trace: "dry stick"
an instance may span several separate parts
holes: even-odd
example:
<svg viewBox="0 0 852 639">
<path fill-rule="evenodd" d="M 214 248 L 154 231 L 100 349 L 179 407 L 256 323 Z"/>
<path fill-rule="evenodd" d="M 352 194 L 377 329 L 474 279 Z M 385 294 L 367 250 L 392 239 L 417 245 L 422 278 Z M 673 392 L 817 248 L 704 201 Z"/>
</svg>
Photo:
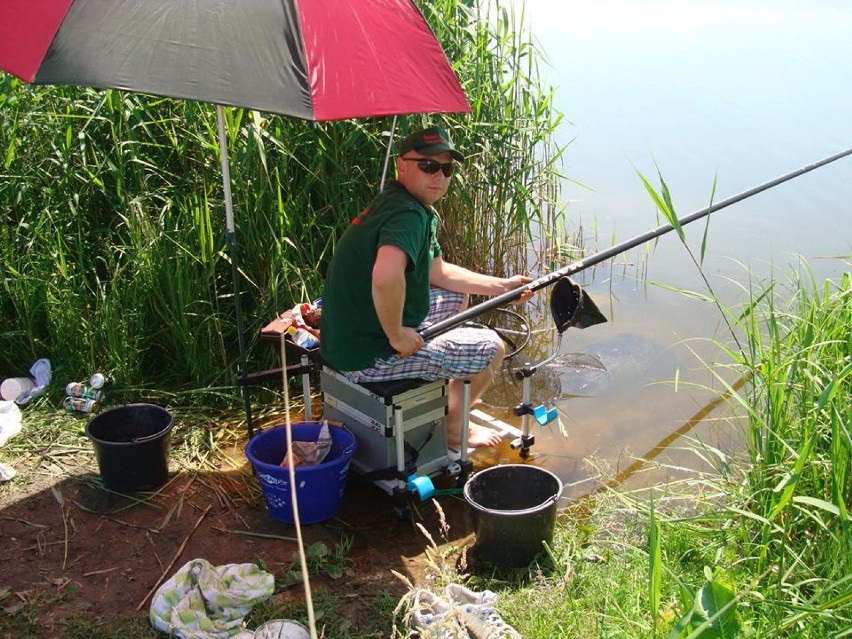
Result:
<svg viewBox="0 0 852 639">
<path fill-rule="evenodd" d="M 56 486 L 52 486 L 51 490 L 60 507 L 62 515 L 62 519 L 64 534 L 64 548 L 62 569 L 65 570 L 67 565 L 69 537 L 68 534 L 67 513 L 65 505 L 65 499 L 61 492 Z"/>
<path fill-rule="evenodd" d="M 47 542 L 43 543 L 37 539 L 36 544 L 18 549 L 16 549 L 12 552 L 2 556 L 0 556 L 0 563 L 13 560 L 20 557 L 23 552 L 35 551 L 40 554 L 43 554 L 46 548 L 50 546 L 63 544 L 63 541 Z"/>
<path fill-rule="evenodd" d="M 245 519 L 238 511 L 234 510 L 233 515 L 240 521 L 241 521 L 246 528 L 249 528 L 249 526 Z"/>
<path fill-rule="evenodd" d="M 188 482 L 181 490 L 183 494 L 188 494 L 189 489 L 198 477 L 198 472 L 193 473 L 193 474 Z"/>
<path fill-rule="evenodd" d="M 154 529 L 148 529 L 155 533 L 160 533 L 167 526 L 171 519 L 177 511 L 179 513 L 183 505 L 184 499 L 184 494 L 182 493 L 178 499 L 169 510 L 165 517 L 158 527 Z"/>
<path fill-rule="evenodd" d="M 219 502 L 219 504 L 223 509 L 226 508 L 230 509 L 232 505 L 230 500 L 220 483 L 214 483 L 214 481 L 205 479 L 201 479 L 200 481 L 207 489 L 213 493 Z"/>
<path fill-rule="evenodd" d="M 255 537 L 262 538 L 283 540 L 286 541 L 298 542 L 298 538 L 266 533 L 258 533 L 248 530 L 227 529 L 215 526 L 211 529 L 231 534 Z"/>
<path fill-rule="evenodd" d="M 146 526 L 134 524 L 120 519 L 106 516 L 102 514 L 101 518 L 123 526 L 144 530 L 156 533 L 160 533 L 160 529 L 151 528 L 150 526 Z"/>
<path fill-rule="evenodd" d="M 286 410 L 285 417 L 287 444 L 288 471 L 290 483 L 291 500 L 299 554 L 308 618 L 308 624 L 311 639 L 317 639 L 316 624 L 309 575 L 298 506 L 298 501 L 295 477 L 295 465 L 293 461 L 292 429 L 290 413 L 290 406 L 289 387 L 287 377 L 286 349 L 285 334 L 281 334 L 280 340 L 283 386 Z"/>
<path fill-rule="evenodd" d="M 118 567 L 114 567 L 106 569 L 100 570 L 84 573 L 83 576 L 86 577 L 107 573 L 118 569 Z"/>
<path fill-rule="evenodd" d="M 142 505 L 159 510 L 160 507 L 151 503 L 146 499 L 140 499 L 134 496 L 116 492 L 95 484 L 88 484 L 106 493 L 127 499 L 130 503 L 115 509 L 108 512 L 103 512 L 84 506 L 75 500 L 70 500 L 80 509 L 91 514 L 102 515 L 114 515 L 120 512 L 133 508 L 138 505 Z"/>
<path fill-rule="evenodd" d="M 0 520 L 14 521 L 38 528 L 45 529 L 50 528 L 50 525 L 41 524 L 16 517 L 0 516 Z"/>
<path fill-rule="evenodd" d="M 146 532 L 146 537 L 151 545 L 152 547 L 152 551 L 162 571 L 164 568 L 162 562 L 159 557 L 156 550 L 156 546 L 153 539 L 150 534 L 150 532 Z"/>
<path fill-rule="evenodd" d="M 202 521 L 212 507 L 212 505 L 208 505 L 204 512 L 200 516 L 192 530 L 187 536 L 182 543 L 174 557 L 155 584 L 138 605 L 136 611 L 140 610 L 155 591 L 166 575 L 174 565 L 182 553 L 191 537 L 200 525 Z"/>
</svg>

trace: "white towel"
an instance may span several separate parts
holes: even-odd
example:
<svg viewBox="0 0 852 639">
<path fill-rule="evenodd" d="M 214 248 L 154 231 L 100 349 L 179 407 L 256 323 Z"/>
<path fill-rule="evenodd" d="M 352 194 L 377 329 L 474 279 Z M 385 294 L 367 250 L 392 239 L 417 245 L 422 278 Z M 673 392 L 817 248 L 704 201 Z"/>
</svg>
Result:
<svg viewBox="0 0 852 639">
<path fill-rule="evenodd" d="M 156 629 L 184 639 L 233 639 L 242 629 L 243 622 L 253 606 L 269 598 L 274 592 L 274 576 L 253 564 L 228 564 L 214 567 L 205 559 L 195 559 L 188 562 L 158 589 L 152 600 L 149 617 L 152 624 Z"/>
</svg>

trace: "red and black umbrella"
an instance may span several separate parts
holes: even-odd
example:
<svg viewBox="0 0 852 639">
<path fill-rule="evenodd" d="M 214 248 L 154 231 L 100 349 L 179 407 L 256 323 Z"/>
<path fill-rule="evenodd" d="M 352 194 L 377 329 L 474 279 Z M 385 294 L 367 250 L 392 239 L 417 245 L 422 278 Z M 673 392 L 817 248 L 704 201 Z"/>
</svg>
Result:
<svg viewBox="0 0 852 639">
<path fill-rule="evenodd" d="M 227 150 L 222 104 L 321 121 L 415 113 L 470 112 L 470 107 L 444 53 L 413 0 L 0 0 L 0 68 L 30 83 L 115 88 L 217 104 L 226 214 L 226 237 L 231 250 L 237 326 L 242 372 L 247 372 L 237 273 L 237 258 Z"/>
<path fill-rule="evenodd" d="M 411 0 L 3 0 L 0 4 L 0 68 L 30 83 L 114 88 L 246 108 L 322 121 L 410 113 L 470 111 L 467 101 L 446 58 L 424 18 Z"/>
</svg>

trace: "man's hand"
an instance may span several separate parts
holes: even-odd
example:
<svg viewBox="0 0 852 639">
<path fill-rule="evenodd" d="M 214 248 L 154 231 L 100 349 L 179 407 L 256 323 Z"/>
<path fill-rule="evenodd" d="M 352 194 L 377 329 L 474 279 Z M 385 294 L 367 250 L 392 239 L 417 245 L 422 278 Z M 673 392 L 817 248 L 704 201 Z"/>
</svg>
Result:
<svg viewBox="0 0 852 639">
<path fill-rule="evenodd" d="M 530 277 L 523 275 L 516 275 L 505 279 L 505 292 L 509 292 L 533 281 Z M 523 303 L 530 299 L 533 294 L 533 290 L 525 290 L 515 303 Z"/>
<path fill-rule="evenodd" d="M 424 345 L 424 341 L 420 335 L 415 329 L 408 327 L 402 327 L 398 335 L 395 335 L 393 339 L 390 339 L 390 345 L 400 357 L 406 357 L 414 353 Z"/>
</svg>

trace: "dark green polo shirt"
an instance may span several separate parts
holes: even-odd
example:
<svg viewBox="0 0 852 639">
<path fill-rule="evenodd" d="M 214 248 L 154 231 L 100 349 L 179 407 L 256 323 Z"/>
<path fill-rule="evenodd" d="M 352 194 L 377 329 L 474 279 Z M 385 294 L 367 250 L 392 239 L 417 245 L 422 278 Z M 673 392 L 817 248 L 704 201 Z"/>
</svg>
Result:
<svg viewBox="0 0 852 639">
<path fill-rule="evenodd" d="M 349 226 L 339 240 L 327 274 L 322 302 L 321 355 L 324 360 L 338 370 L 349 371 L 372 367 L 376 357 L 385 358 L 391 356 L 393 351 L 381 327 L 372 301 L 372 271 L 379 247 L 385 245 L 395 245 L 407 253 L 406 282 L 406 297 L 403 310 L 403 325 L 416 328 L 426 317 L 429 306 L 429 275 L 434 257 L 441 254 L 436 238 L 437 218 L 434 209 L 425 207 L 397 181 L 390 183 Z"/>
</svg>

